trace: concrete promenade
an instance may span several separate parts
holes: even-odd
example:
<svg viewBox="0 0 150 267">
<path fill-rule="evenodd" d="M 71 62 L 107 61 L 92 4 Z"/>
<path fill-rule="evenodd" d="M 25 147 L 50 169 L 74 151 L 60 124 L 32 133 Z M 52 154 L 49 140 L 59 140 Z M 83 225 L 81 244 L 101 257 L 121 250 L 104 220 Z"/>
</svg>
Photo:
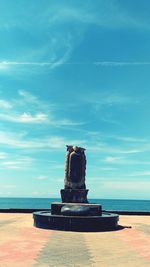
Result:
<svg viewBox="0 0 150 267">
<path fill-rule="evenodd" d="M 49 266 L 58 267 L 120 267 L 150 267 L 150 216 L 120 216 L 119 224 L 126 227 L 124 229 L 116 231 L 92 233 L 82 233 L 54 231 L 38 229 L 33 227 L 33 223 L 32 214 L 24 214 L 0 213 L 0 267 L 51 267 Z"/>
</svg>

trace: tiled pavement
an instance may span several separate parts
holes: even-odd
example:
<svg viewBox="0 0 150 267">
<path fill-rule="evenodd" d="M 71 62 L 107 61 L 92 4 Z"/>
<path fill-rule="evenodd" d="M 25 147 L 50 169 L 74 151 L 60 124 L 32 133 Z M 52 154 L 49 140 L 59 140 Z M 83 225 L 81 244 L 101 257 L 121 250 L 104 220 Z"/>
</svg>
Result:
<svg viewBox="0 0 150 267">
<path fill-rule="evenodd" d="M 33 225 L 32 214 L 6 214 L 0 213 L 0 267 L 51 267 L 49 266 L 58 267 L 81 267 L 79 266 L 94 267 L 150 267 L 150 216 L 120 216 L 120 225 L 125 226 L 125 228 L 117 231 L 93 233 L 81 233 L 45 230 L 34 228 Z"/>
</svg>

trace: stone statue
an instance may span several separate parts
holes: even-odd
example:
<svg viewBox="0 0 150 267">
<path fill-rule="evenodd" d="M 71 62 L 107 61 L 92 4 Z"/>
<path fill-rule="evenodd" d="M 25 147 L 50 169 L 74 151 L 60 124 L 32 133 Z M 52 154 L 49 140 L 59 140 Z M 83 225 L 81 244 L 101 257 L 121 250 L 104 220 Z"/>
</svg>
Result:
<svg viewBox="0 0 150 267">
<path fill-rule="evenodd" d="M 85 152 L 84 154 L 85 149 L 80 147 L 74 146 L 69 146 L 67 145 L 66 161 L 65 172 L 65 178 L 64 185 L 65 189 L 84 189 L 86 188 L 85 183 L 85 177 L 86 161 Z"/>
<path fill-rule="evenodd" d="M 86 189 L 85 180 L 86 160 L 85 153 L 85 149 L 77 146 L 71 146 L 67 145 L 67 146 L 65 169 L 64 189 L 61 189 L 61 194 L 62 202 L 67 203 L 88 203 L 87 196 L 88 190 Z"/>
</svg>

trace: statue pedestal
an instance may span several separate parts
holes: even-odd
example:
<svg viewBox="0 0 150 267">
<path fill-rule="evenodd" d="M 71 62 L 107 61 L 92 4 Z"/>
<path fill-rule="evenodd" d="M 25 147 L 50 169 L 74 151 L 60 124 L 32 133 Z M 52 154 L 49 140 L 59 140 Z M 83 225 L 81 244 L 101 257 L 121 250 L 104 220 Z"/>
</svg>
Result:
<svg viewBox="0 0 150 267">
<path fill-rule="evenodd" d="M 65 203 L 88 203 L 87 196 L 89 190 L 85 189 L 61 189 L 60 193 L 61 193 L 62 202 Z"/>
<path fill-rule="evenodd" d="M 54 215 L 66 215 L 83 216 L 101 216 L 102 214 L 102 206 L 99 204 L 80 203 L 67 203 L 53 202 L 51 205 L 51 214 Z"/>
</svg>

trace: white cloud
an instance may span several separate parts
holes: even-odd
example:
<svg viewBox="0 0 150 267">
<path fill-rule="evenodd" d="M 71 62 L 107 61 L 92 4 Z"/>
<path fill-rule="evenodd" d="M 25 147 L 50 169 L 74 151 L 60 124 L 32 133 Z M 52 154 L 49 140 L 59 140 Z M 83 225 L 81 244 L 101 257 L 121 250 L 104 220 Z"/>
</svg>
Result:
<svg viewBox="0 0 150 267">
<path fill-rule="evenodd" d="M 83 122 L 78 122 L 65 118 L 59 118 L 54 111 L 58 111 L 60 107 L 57 107 L 57 105 L 49 103 L 45 101 L 43 101 L 36 96 L 25 90 L 19 90 L 18 93 L 21 98 L 17 99 L 17 98 L 12 100 L 11 103 L 7 102 L 4 100 L 0 102 L 3 106 L 7 107 L 7 109 L 13 106 L 11 113 L 7 110 L 3 110 L 0 114 L 0 119 L 4 121 L 8 121 L 16 123 L 33 124 L 46 123 L 55 127 L 76 126 L 86 124 Z M 28 110 L 28 112 L 25 111 Z"/>
<path fill-rule="evenodd" d="M 47 122 L 48 120 L 48 116 L 46 114 L 40 113 L 39 113 L 35 115 L 28 114 L 24 112 L 23 114 L 17 116 L 15 115 L 0 114 L 0 118 L 3 120 L 10 121 L 10 122 L 23 123 L 40 123 Z"/>
<path fill-rule="evenodd" d="M 12 104 L 9 102 L 5 100 L 1 99 L 0 100 L 0 108 L 3 109 L 11 109 L 12 108 Z"/>
<path fill-rule="evenodd" d="M 2 72 L 7 70 L 8 68 L 8 66 L 2 62 L 0 62 L 0 71 Z"/>
<path fill-rule="evenodd" d="M 67 64 L 67 60 L 69 59 L 72 49 L 70 46 L 61 56 L 60 56 L 55 59 L 54 61 L 48 62 L 46 61 L 42 62 L 35 62 L 31 61 L 29 62 L 21 61 L 23 62 L 15 61 L 6 61 L 0 62 L 0 71 L 6 72 L 10 72 L 14 70 L 14 71 L 21 72 L 26 72 L 30 73 L 33 70 L 32 74 L 36 73 L 43 70 L 43 71 L 52 70 L 59 66 L 66 64 L 73 65 L 77 63 L 68 62 Z"/>
<path fill-rule="evenodd" d="M 34 116 L 31 115 L 24 112 L 18 119 L 18 123 L 19 122 L 27 123 L 25 122 L 31 123 L 29 122 L 34 123 L 38 123 L 47 121 L 48 117 L 46 114 L 41 113 L 37 114 Z"/>
<path fill-rule="evenodd" d="M 86 123 L 84 122 L 77 122 L 67 119 L 63 119 L 59 120 L 55 120 L 50 122 L 50 124 L 54 124 L 54 125 L 59 127 L 60 126 L 74 126 L 83 125 Z"/>
<path fill-rule="evenodd" d="M 134 154 L 143 152 L 143 149 L 141 148 L 137 149 L 134 149 L 122 150 L 121 149 L 115 152 L 122 154 Z"/>
<path fill-rule="evenodd" d="M 4 100 L 0 100 L 0 108 L 1 106 L 5 107 L 5 110 L 3 109 L 0 114 L 0 119 L 6 121 L 14 122 L 19 123 L 44 123 L 48 121 L 48 117 L 49 115 L 44 111 L 48 110 L 47 103 L 44 102 L 40 100 L 35 96 L 24 90 L 19 90 L 18 93 L 21 98 L 12 99 L 10 102 Z M 10 113 L 9 109 L 12 108 Z"/>
<path fill-rule="evenodd" d="M 122 157 L 118 157 L 108 156 L 102 161 L 110 163 L 115 163 L 123 159 Z"/>
<path fill-rule="evenodd" d="M 73 126 L 82 125 L 86 123 L 82 122 L 77 122 L 66 119 L 60 119 L 62 120 L 51 118 L 49 118 L 48 114 L 40 113 L 38 113 L 34 115 L 32 115 L 29 113 L 24 112 L 23 114 L 19 115 L 7 114 L 1 113 L 0 115 L 0 119 L 6 121 L 8 121 L 16 123 L 23 123 L 35 124 L 46 123 L 50 125 L 53 125 L 54 127 Z"/>
<path fill-rule="evenodd" d="M 38 103 L 39 104 L 37 97 L 25 90 L 18 90 L 18 94 L 22 97 L 23 97 L 26 102 L 29 103 L 29 102 L 32 103 L 37 104 Z"/>
<path fill-rule="evenodd" d="M 19 66 L 22 67 L 20 66 L 37 67 L 54 67 L 52 66 L 58 62 L 34 62 L 32 61 L 28 62 L 22 61 L 24 62 L 16 61 L 3 61 L 1 62 L 0 63 L 0 67 L 3 69 L 7 69 L 8 66 L 8 68 L 11 67 Z"/>
<path fill-rule="evenodd" d="M 47 180 L 49 177 L 45 175 L 40 175 L 35 178 L 38 180 Z"/>
</svg>

